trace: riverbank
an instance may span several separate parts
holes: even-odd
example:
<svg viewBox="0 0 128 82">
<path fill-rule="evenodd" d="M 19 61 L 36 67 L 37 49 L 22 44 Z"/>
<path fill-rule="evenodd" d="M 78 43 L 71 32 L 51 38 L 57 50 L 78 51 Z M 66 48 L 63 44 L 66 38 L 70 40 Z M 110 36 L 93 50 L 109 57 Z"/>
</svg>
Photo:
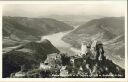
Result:
<svg viewBox="0 0 128 82">
<path fill-rule="evenodd" d="M 80 50 L 77 49 L 72 47 L 71 44 L 67 43 L 62 40 L 62 37 L 73 31 L 75 29 L 77 28 L 75 28 L 72 30 L 63 32 L 56 33 L 51 35 L 43 36 L 41 37 L 41 41 L 45 39 L 47 39 L 57 48 L 61 51 L 61 52 L 66 53 L 70 55 L 72 55 L 80 53 Z"/>
</svg>

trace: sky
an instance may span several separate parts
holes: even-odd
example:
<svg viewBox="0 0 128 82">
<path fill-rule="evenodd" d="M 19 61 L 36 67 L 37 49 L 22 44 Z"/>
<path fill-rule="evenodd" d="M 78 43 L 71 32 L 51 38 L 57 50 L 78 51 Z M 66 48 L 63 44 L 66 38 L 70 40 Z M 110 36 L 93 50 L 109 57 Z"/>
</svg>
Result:
<svg viewBox="0 0 128 82">
<path fill-rule="evenodd" d="M 122 1 L 111 2 L 103 1 L 105 2 L 92 1 L 84 4 L 12 4 L 4 5 L 3 8 L 3 15 L 6 16 L 13 16 L 30 17 L 37 17 L 53 15 L 88 15 L 86 16 L 90 15 L 94 15 L 111 16 L 124 16 L 125 13 L 126 3 Z"/>
</svg>

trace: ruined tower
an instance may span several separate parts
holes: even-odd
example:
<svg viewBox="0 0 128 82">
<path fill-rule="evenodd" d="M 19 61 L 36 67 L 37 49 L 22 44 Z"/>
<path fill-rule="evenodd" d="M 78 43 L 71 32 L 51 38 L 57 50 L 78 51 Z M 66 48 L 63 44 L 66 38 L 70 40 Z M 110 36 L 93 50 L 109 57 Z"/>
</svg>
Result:
<svg viewBox="0 0 128 82">
<path fill-rule="evenodd" d="M 84 40 L 81 44 L 81 54 L 86 54 L 87 49 L 86 44 L 86 42 Z"/>
</svg>

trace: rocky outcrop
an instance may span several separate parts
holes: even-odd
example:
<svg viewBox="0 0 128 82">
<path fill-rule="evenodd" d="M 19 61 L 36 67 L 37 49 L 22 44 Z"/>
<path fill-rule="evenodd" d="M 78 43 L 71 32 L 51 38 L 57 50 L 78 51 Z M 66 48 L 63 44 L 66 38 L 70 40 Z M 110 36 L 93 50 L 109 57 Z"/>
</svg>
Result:
<svg viewBox="0 0 128 82">
<path fill-rule="evenodd" d="M 17 78 L 15 77 L 21 78 L 19 77 L 26 78 L 54 78 L 52 77 L 56 78 L 60 77 L 58 78 L 124 78 L 125 76 L 125 70 L 120 67 L 114 63 L 110 60 L 109 59 L 105 59 L 102 61 L 96 61 L 95 59 L 91 60 L 90 61 L 88 64 L 85 62 L 84 62 L 83 58 L 75 58 L 74 56 L 73 60 L 74 58 L 74 62 L 73 64 L 70 60 L 69 63 L 70 64 L 63 65 L 61 61 L 61 64 L 57 64 L 58 62 L 55 63 L 54 61 L 56 61 L 56 58 L 53 58 L 53 60 L 48 60 L 51 61 L 51 62 L 44 63 L 40 64 L 40 67 L 36 69 L 31 70 L 26 72 L 22 72 L 20 71 L 14 74 L 13 78 Z M 73 58 L 71 57 L 70 57 L 71 59 Z"/>
</svg>

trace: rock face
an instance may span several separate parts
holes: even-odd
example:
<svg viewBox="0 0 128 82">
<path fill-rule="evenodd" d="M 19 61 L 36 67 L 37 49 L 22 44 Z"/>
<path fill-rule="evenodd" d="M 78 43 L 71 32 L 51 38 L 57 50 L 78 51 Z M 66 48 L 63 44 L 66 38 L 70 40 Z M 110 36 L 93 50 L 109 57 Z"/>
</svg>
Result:
<svg viewBox="0 0 128 82">
<path fill-rule="evenodd" d="M 54 19 L 48 18 L 35 18 L 19 17 L 10 17 L 4 16 L 3 19 L 3 36 L 10 37 L 10 38 L 15 40 L 16 39 L 18 38 L 22 40 L 31 40 L 31 41 L 39 39 L 38 36 L 41 36 L 55 33 L 69 30 L 73 29 L 73 27 L 66 24 L 62 22 L 58 21 Z"/>
<path fill-rule="evenodd" d="M 16 72 L 20 70 L 21 66 L 25 65 L 25 69 L 27 69 L 25 70 L 32 69 L 34 65 L 34 67 L 38 66 L 41 61 L 45 61 L 46 57 L 47 59 L 47 54 L 55 53 L 59 53 L 59 50 L 52 45 L 50 41 L 45 39 L 44 41 L 40 42 L 29 42 L 14 49 L 8 52 L 3 54 L 3 77 L 9 77 L 11 73 L 12 73 Z"/>
</svg>

